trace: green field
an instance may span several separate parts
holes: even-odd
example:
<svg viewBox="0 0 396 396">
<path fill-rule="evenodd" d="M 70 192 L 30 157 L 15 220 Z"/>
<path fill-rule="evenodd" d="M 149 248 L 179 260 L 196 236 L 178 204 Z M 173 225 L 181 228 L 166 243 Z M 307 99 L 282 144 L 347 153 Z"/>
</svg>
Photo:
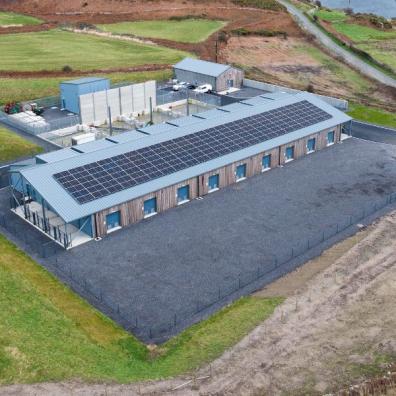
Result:
<svg viewBox="0 0 396 396">
<path fill-rule="evenodd" d="M 349 108 L 348 114 L 352 117 L 358 120 L 364 121 L 379 125 L 388 126 L 396 129 L 396 114 L 379 109 L 358 104 L 354 103 L 350 103 Z"/>
<path fill-rule="evenodd" d="M 52 30 L 41 32 L 12 34 L 14 35 L 0 35 L 0 71 L 26 71 L 61 70 L 66 64 L 74 70 L 92 70 L 118 68 L 123 68 L 147 64 L 173 64 L 189 54 L 184 52 L 159 46 L 141 44 L 128 41 L 101 37 L 58 30 Z"/>
<path fill-rule="evenodd" d="M 111 24 L 103 24 L 98 26 L 101 30 L 113 33 L 114 34 L 129 34 L 142 37 L 153 38 L 160 38 L 179 42 L 194 43 L 200 42 L 205 40 L 213 33 L 223 27 L 226 23 L 222 21 L 199 19 L 188 19 L 179 21 L 173 20 L 155 20 L 149 21 L 123 22 Z"/>
<path fill-rule="evenodd" d="M 19 14 L 10 12 L 1 12 L 0 10 L 0 27 L 5 26 L 10 26 L 17 25 L 15 26 L 24 25 L 34 25 L 41 24 L 43 21 L 39 19 L 26 15 Z"/>
<path fill-rule="evenodd" d="M 351 40 L 357 48 L 368 53 L 376 60 L 390 67 L 396 71 L 396 29 L 389 29 L 383 30 L 370 27 L 351 22 L 343 11 L 332 10 L 332 11 L 322 9 L 315 12 L 315 14 L 318 18 L 331 23 L 333 28 L 338 32 Z"/>
<path fill-rule="evenodd" d="M 150 352 L 145 346 L 90 306 L 3 237 L 0 238 L 0 384 L 41 382 L 74 379 L 93 381 L 106 381 L 129 382 L 137 380 L 164 378 L 194 369 L 217 357 L 270 315 L 278 304 L 282 302 L 282 298 L 268 298 L 246 297 L 223 309 L 207 320 L 193 326 L 161 346 Z"/>
<path fill-rule="evenodd" d="M 38 153 L 42 151 L 42 148 L 24 139 L 18 135 L 0 126 L 0 163 L 3 162 L 9 161 L 23 157 L 31 156 Z"/>
<path fill-rule="evenodd" d="M 17 102 L 30 100 L 50 96 L 54 96 L 59 95 L 59 83 L 66 80 L 78 78 L 83 76 L 74 76 L 72 77 L 59 77 L 27 78 L 0 78 L 0 105 L 10 102 Z M 170 78 L 173 75 L 171 69 L 143 72 L 119 73 L 108 73 L 110 74 L 101 73 L 96 75 L 106 77 L 110 79 L 112 83 L 129 82 L 134 83 L 143 82 L 149 80 L 153 80 L 162 81 Z"/>
</svg>

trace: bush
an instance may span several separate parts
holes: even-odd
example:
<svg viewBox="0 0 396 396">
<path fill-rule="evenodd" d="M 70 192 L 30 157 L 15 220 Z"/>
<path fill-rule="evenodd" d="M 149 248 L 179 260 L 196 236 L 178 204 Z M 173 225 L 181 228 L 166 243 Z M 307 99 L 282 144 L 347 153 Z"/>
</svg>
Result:
<svg viewBox="0 0 396 396">
<path fill-rule="evenodd" d="M 180 15 L 182 16 L 175 15 L 168 18 L 169 20 L 174 21 L 180 21 L 192 19 L 206 19 L 207 17 L 207 15 L 206 14 L 202 14 L 196 15 L 189 14 L 187 15 Z"/>
<path fill-rule="evenodd" d="M 286 8 L 275 0 L 232 0 L 233 3 L 239 6 L 244 7 L 250 7 L 254 8 L 267 9 L 277 11 L 284 11 L 287 9 Z"/>
<path fill-rule="evenodd" d="M 306 88 L 307 93 L 308 92 L 313 93 L 315 92 L 313 84 L 309 83 Z"/>
<path fill-rule="evenodd" d="M 222 43 L 227 43 L 228 39 L 227 33 L 225 31 L 221 30 L 218 34 L 218 41 Z"/>
<path fill-rule="evenodd" d="M 73 71 L 72 67 L 68 66 L 70 65 L 65 65 L 64 67 L 63 65 L 62 71 L 66 73 L 69 73 Z"/>
<path fill-rule="evenodd" d="M 277 31 L 262 29 L 257 30 L 253 30 L 251 31 L 244 28 L 239 28 L 231 31 L 232 34 L 240 36 L 251 36 L 253 35 L 265 37 L 272 37 L 281 36 L 286 39 L 287 39 L 288 35 L 287 32 L 283 31 Z"/>
</svg>

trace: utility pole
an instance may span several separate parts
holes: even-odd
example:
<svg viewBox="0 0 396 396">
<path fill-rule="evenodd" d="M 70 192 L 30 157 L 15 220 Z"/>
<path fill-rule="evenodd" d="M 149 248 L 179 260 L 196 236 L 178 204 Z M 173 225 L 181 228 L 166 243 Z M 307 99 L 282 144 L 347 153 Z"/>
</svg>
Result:
<svg viewBox="0 0 396 396">
<path fill-rule="evenodd" d="M 153 125 L 153 108 L 152 103 L 152 99 L 151 95 L 149 99 L 150 107 L 150 125 Z"/>
<path fill-rule="evenodd" d="M 190 89 L 186 88 L 186 112 L 188 117 L 190 114 L 190 108 L 189 104 L 190 106 L 189 99 L 189 90 Z"/>
<path fill-rule="evenodd" d="M 219 38 L 219 34 L 218 32 L 216 36 L 215 47 L 215 62 L 218 63 L 218 44 Z"/>
<path fill-rule="evenodd" d="M 108 112 L 109 124 L 110 136 L 114 135 L 113 134 L 112 120 L 111 115 L 111 108 L 112 107 L 108 106 Z"/>
</svg>

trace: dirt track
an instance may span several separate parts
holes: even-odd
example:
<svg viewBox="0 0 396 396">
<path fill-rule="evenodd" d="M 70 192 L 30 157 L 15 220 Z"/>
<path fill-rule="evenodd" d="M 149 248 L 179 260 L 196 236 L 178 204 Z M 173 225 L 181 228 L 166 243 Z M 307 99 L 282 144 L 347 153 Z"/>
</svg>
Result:
<svg viewBox="0 0 396 396">
<path fill-rule="evenodd" d="M 396 299 L 396 211 L 374 225 L 330 249 L 320 257 L 308 263 L 301 269 L 276 282 L 259 293 L 265 295 L 284 294 L 289 296 L 270 318 L 210 366 L 202 369 L 194 375 L 199 378 L 211 375 L 208 379 L 196 380 L 177 389 L 193 377 L 133 385 L 88 385 L 76 382 L 72 383 L 12 386 L 0 389 L 0 395 L 146 395 L 303 395 L 315 395 L 337 390 L 354 382 L 359 382 L 364 378 L 363 369 L 373 362 L 376 357 L 396 357 L 396 317 L 395 313 Z"/>
</svg>

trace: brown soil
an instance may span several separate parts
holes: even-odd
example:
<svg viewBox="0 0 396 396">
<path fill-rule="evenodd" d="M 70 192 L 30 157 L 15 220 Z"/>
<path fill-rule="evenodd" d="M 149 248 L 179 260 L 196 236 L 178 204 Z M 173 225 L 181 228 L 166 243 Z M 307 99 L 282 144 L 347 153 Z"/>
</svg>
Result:
<svg viewBox="0 0 396 396">
<path fill-rule="evenodd" d="M 227 62 L 242 65 L 247 69 L 248 77 L 276 84 L 289 86 L 298 89 L 307 89 L 308 85 L 312 85 L 316 93 L 333 96 L 364 103 L 380 106 L 391 111 L 396 111 L 396 89 L 389 87 L 385 87 L 371 80 L 366 80 L 365 88 L 360 86 L 353 81 L 346 79 L 329 65 L 311 55 L 308 49 L 316 44 L 303 37 L 290 37 L 286 40 L 278 37 L 251 37 L 232 37 L 222 50 L 220 58 L 223 62 Z M 349 68 L 335 59 L 331 61 L 341 67 Z M 365 81 L 364 76 L 361 81 Z"/>
<path fill-rule="evenodd" d="M 366 377 L 365 369 L 375 362 L 375 357 L 386 356 L 396 359 L 396 317 L 395 313 L 396 299 L 396 213 L 394 212 L 356 235 L 331 248 L 321 256 L 311 261 L 299 270 L 289 274 L 257 294 L 268 296 L 284 294 L 289 297 L 275 311 L 273 315 L 211 365 L 200 370 L 192 376 L 163 381 L 130 385 L 100 384 L 95 385 L 73 382 L 56 384 L 18 385 L 0 388 L 0 395 L 125 395 L 318 395 L 337 391 L 353 384 L 361 384 Z M 392 369 L 388 363 L 383 363 L 378 366 L 385 372 Z"/>
<path fill-rule="evenodd" d="M 229 0 L 217 0 L 216 2 L 207 0 L 175 0 L 170 1 L 99 0 L 73 0 L 58 2 L 50 0 L 2 0 L 1 9 L 25 13 L 36 16 L 50 22 L 50 26 L 63 23 L 86 23 L 93 24 L 152 19 L 167 19 L 172 16 L 194 15 L 211 19 L 218 19 L 230 21 L 223 30 L 228 31 L 238 28 L 277 30 L 287 32 L 288 36 L 297 37 L 302 36 L 302 32 L 287 12 L 245 8 L 238 7 Z M 192 52 L 204 59 L 215 60 L 215 49 L 216 33 L 203 43 L 186 44 L 164 40 L 151 40 L 163 45 Z M 89 5 L 83 6 L 86 2 Z"/>
</svg>

